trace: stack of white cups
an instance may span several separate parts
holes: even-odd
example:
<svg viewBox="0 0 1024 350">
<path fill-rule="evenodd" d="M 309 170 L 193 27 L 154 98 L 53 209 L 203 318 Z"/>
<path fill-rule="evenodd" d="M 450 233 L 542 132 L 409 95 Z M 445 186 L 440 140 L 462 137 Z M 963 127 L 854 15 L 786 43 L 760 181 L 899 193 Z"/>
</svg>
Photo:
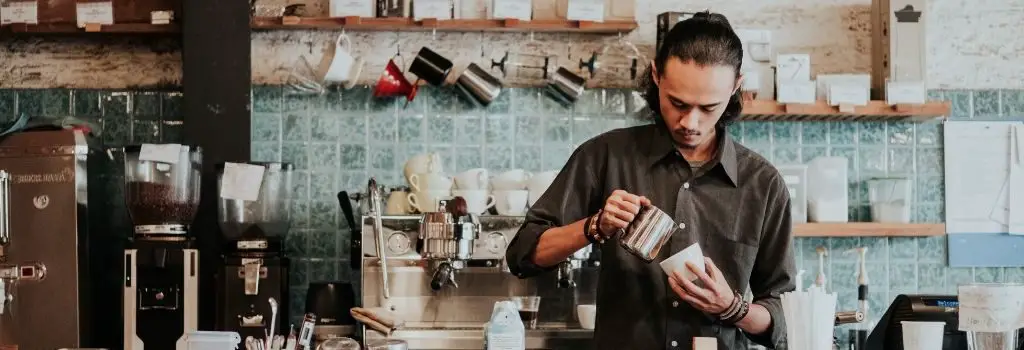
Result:
<svg viewBox="0 0 1024 350">
<path fill-rule="evenodd" d="M 455 189 L 452 194 L 456 197 L 461 197 L 466 201 L 467 209 L 470 214 L 483 214 L 496 205 L 495 198 L 488 191 L 488 187 L 490 183 L 489 178 L 488 169 L 476 168 L 460 173 L 454 177 Z"/>
<path fill-rule="evenodd" d="M 514 216 L 522 216 L 526 214 L 529 196 L 529 192 L 527 189 L 528 182 L 533 175 L 523 169 L 517 169 L 504 172 L 494 177 L 491 181 L 491 185 L 496 204 L 494 204 L 499 215 Z"/>
<path fill-rule="evenodd" d="M 451 199 L 453 183 L 452 179 L 443 174 L 443 166 L 438 153 L 428 153 L 415 156 L 407 162 L 404 169 L 404 173 L 412 191 L 407 197 L 410 207 L 420 212 L 431 212 L 438 211 L 439 200 Z"/>
</svg>

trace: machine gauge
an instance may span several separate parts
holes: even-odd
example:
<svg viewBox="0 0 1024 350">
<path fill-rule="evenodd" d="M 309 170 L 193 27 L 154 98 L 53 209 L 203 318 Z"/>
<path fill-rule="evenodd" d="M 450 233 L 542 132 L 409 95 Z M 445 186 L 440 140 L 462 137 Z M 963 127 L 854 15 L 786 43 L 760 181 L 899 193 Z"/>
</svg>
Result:
<svg viewBox="0 0 1024 350">
<path fill-rule="evenodd" d="M 488 236 L 486 240 L 487 248 L 491 253 L 496 254 L 501 254 L 507 246 L 507 241 L 504 235 L 500 233 L 496 232 L 491 232 Z"/>
<path fill-rule="evenodd" d="M 394 233 L 390 235 L 387 241 L 388 248 L 392 254 L 403 254 L 407 252 L 411 247 L 410 240 L 407 235 L 400 233 Z"/>
</svg>

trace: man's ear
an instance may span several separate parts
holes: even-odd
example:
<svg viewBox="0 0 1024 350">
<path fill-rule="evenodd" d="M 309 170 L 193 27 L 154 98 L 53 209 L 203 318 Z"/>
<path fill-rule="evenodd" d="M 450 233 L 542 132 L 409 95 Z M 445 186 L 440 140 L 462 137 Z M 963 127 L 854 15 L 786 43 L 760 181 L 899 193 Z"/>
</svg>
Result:
<svg viewBox="0 0 1024 350">
<path fill-rule="evenodd" d="M 657 67 L 653 59 L 650 63 L 651 67 L 652 80 L 656 86 L 660 87 L 659 75 L 657 69 Z"/>
<path fill-rule="evenodd" d="M 741 74 L 736 80 L 734 91 L 731 93 L 735 94 L 740 90 L 742 86 L 745 79 L 745 75 Z"/>
</svg>

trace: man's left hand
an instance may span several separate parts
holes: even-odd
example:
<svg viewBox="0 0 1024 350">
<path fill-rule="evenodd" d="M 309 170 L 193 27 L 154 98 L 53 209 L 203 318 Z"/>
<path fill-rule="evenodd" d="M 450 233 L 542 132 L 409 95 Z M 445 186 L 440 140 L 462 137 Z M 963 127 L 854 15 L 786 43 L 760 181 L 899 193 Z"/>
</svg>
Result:
<svg viewBox="0 0 1024 350">
<path fill-rule="evenodd" d="M 706 273 L 702 271 L 690 261 L 686 263 L 687 268 L 702 281 L 703 287 L 698 286 L 693 282 L 688 280 L 678 271 L 673 273 L 668 279 L 669 284 L 679 298 L 705 313 L 716 316 L 726 312 L 732 304 L 735 298 L 735 293 L 731 288 L 721 272 L 710 258 L 705 257 Z"/>
</svg>

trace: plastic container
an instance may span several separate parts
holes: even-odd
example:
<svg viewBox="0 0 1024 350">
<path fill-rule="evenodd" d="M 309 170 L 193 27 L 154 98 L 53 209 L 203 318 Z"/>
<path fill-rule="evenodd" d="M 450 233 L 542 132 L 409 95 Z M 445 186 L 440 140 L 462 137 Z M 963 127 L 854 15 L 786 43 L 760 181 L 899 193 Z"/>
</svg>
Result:
<svg viewBox="0 0 1024 350">
<path fill-rule="evenodd" d="M 577 316 L 581 326 L 581 328 L 591 330 L 595 328 L 596 318 L 596 305 L 592 304 L 587 305 L 577 305 Z"/>
<path fill-rule="evenodd" d="M 241 342 L 241 338 L 239 334 L 235 332 L 198 331 L 197 331 L 192 332 L 188 332 L 184 340 L 187 350 L 235 350 Z"/>
<path fill-rule="evenodd" d="M 911 219 L 911 214 L 912 190 L 910 180 L 906 178 L 880 178 L 867 180 L 869 201 L 871 205 L 871 216 L 873 222 L 884 223 L 909 223 Z"/>
<path fill-rule="evenodd" d="M 903 347 L 906 350 L 932 350 L 941 349 L 943 345 L 945 322 L 911 321 L 902 321 Z"/>
<path fill-rule="evenodd" d="M 808 164 L 807 198 L 808 202 L 808 219 L 812 222 L 848 222 L 849 204 L 848 190 L 849 186 L 848 159 L 841 157 L 817 157 Z"/>
<path fill-rule="evenodd" d="M 265 170 L 258 197 L 256 201 L 248 201 L 218 197 L 218 221 L 224 238 L 228 240 L 253 239 L 272 239 L 283 240 L 290 229 L 291 218 L 288 208 L 289 200 L 292 196 L 294 165 L 286 163 L 253 162 L 248 164 L 263 166 Z M 224 163 L 217 166 L 218 188 L 223 180 Z"/>
</svg>

